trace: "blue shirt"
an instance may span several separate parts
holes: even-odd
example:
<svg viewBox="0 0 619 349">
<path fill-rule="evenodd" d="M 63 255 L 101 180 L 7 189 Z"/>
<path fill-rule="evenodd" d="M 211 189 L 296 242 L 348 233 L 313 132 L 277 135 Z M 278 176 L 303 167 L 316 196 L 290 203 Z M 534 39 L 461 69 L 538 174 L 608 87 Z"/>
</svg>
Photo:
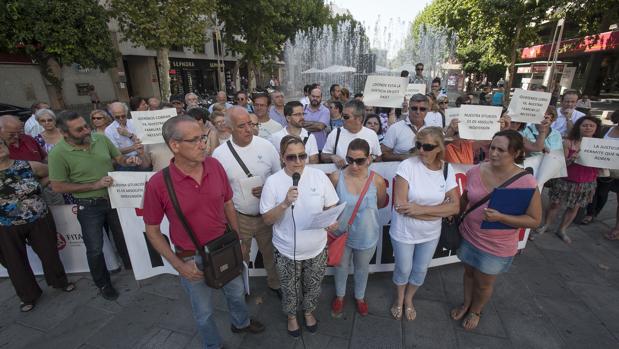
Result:
<svg viewBox="0 0 619 349">
<path fill-rule="evenodd" d="M 287 125 L 287 122 L 286 117 L 282 114 L 279 113 L 275 107 L 276 106 L 271 106 L 269 110 L 269 117 L 280 124 L 284 127 L 288 126 Z"/>
<path fill-rule="evenodd" d="M 305 121 L 319 122 L 324 124 L 326 126 L 330 126 L 330 110 L 323 105 L 321 103 L 317 111 L 312 111 L 310 105 L 307 105 L 304 109 L 304 117 Z M 322 150 L 326 142 L 327 137 L 326 128 L 321 131 L 312 132 L 316 139 L 319 150 Z"/>
<path fill-rule="evenodd" d="M 550 134 L 546 138 L 544 142 L 544 147 L 551 151 L 556 150 L 563 150 L 563 141 L 560 133 L 554 129 L 550 129 Z M 522 131 L 522 136 L 534 143 L 539 135 L 539 132 L 537 128 L 534 124 L 528 124 Z M 542 154 L 541 152 L 533 152 L 529 155 L 537 155 Z"/>
</svg>

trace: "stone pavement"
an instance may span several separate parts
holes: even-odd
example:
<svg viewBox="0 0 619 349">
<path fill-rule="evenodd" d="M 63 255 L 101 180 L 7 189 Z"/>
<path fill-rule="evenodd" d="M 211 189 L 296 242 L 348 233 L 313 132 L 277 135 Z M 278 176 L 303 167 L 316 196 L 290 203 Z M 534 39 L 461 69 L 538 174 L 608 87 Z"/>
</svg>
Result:
<svg viewBox="0 0 619 349">
<path fill-rule="evenodd" d="M 370 315 L 362 318 L 355 312 L 351 298 L 346 299 L 345 315 L 340 319 L 331 319 L 328 306 L 334 294 L 333 277 L 326 277 L 317 314 L 319 329 L 315 335 L 304 334 L 303 340 L 294 340 L 286 334 L 286 322 L 276 296 L 267 289 L 265 278 L 251 278 L 253 294 L 248 300 L 252 314 L 267 326 L 266 332 L 258 335 L 235 335 L 230 332 L 225 305 L 219 291 L 216 302 L 216 318 L 227 348 L 483 348 L 619 348 L 619 242 L 606 241 L 601 235 L 613 226 L 616 203 L 615 195 L 611 193 L 611 199 L 600 217 L 588 226 L 574 226 L 569 230 L 574 243 L 570 247 L 551 234 L 546 234 L 529 243 L 523 253 L 517 256 L 511 270 L 498 278 L 494 295 L 484 312 L 479 326 L 475 331 L 465 332 L 448 314 L 450 308 L 461 303 L 462 283 L 462 268 L 459 264 L 432 268 L 416 297 L 417 319 L 412 322 L 392 320 L 388 312 L 392 299 L 393 289 L 390 272 L 370 275 L 367 293 Z M 201 348 L 201 340 L 197 335 L 189 304 L 175 277 L 166 275 L 146 280 L 138 287 L 130 272 L 122 272 L 111 276 L 121 295 L 116 302 L 102 300 L 87 274 L 70 276 L 77 285 L 77 290 L 70 294 L 46 288 L 33 313 L 19 313 L 17 298 L 8 279 L 0 279 L 0 348 Z"/>
</svg>

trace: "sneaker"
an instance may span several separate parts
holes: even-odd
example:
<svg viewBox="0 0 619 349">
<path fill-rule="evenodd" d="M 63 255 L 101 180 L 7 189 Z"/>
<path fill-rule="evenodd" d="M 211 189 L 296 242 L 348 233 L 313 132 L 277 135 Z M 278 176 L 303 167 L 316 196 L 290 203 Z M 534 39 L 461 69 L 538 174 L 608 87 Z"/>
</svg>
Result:
<svg viewBox="0 0 619 349">
<path fill-rule="evenodd" d="M 360 299 L 356 300 L 356 304 L 357 310 L 361 316 L 367 316 L 368 314 L 368 306 L 366 302 L 363 299 L 359 300 Z"/>
<path fill-rule="evenodd" d="M 263 332 L 265 330 L 265 326 L 261 323 L 256 320 L 252 319 L 250 319 L 250 324 L 247 326 L 243 328 L 237 328 L 233 325 L 231 325 L 231 331 L 234 333 L 241 333 L 245 332 L 255 334 Z"/>
<path fill-rule="evenodd" d="M 101 296 L 105 299 L 111 301 L 112 301 L 116 300 L 119 296 L 119 294 L 114 288 L 111 284 L 110 284 L 100 288 Z"/>
<path fill-rule="evenodd" d="M 337 297 L 335 297 L 332 303 L 331 308 L 331 313 L 332 317 L 337 318 L 341 316 L 343 312 L 344 300 Z"/>
</svg>

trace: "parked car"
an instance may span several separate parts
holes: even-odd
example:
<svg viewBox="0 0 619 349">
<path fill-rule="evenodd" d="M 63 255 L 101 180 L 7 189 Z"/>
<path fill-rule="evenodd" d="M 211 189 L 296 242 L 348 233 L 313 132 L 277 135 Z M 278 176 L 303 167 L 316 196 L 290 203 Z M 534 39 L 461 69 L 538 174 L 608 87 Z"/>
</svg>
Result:
<svg viewBox="0 0 619 349">
<path fill-rule="evenodd" d="M 8 104 L 2 103 L 0 103 L 0 116 L 3 115 L 12 115 L 16 116 L 23 122 L 25 122 L 32 114 L 30 108 L 20 107 Z"/>
</svg>

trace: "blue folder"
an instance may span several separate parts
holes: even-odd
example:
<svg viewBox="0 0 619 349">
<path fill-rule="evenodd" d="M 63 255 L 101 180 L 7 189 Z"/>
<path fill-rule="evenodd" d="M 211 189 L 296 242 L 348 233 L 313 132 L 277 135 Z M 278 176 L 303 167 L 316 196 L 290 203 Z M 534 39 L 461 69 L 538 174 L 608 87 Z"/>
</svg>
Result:
<svg viewBox="0 0 619 349">
<path fill-rule="evenodd" d="M 528 208 L 534 192 L 535 188 L 496 188 L 492 192 L 488 207 L 496 210 L 502 213 L 512 215 L 521 215 L 525 214 Z M 516 229 L 500 222 L 489 222 L 484 220 L 481 225 L 481 229 Z"/>
</svg>

